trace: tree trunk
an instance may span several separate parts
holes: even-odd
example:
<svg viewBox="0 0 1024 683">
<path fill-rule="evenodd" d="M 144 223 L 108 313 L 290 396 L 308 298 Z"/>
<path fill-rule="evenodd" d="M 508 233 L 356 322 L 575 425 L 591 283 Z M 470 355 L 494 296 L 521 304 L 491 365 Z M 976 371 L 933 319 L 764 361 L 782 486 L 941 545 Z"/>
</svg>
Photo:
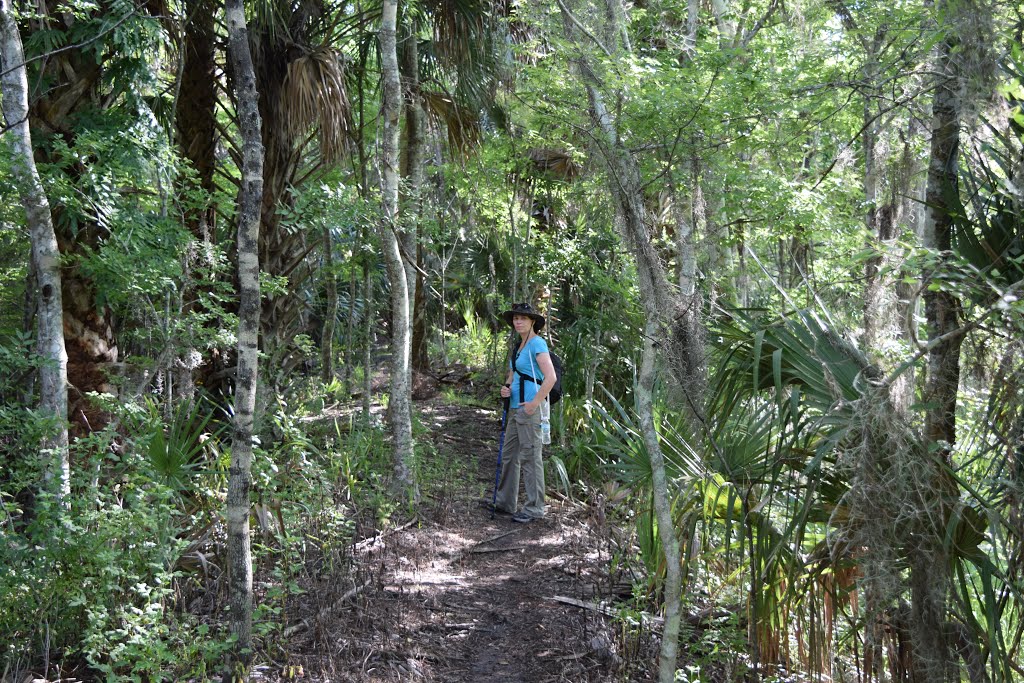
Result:
<svg viewBox="0 0 1024 683">
<path fill-rule="evenodd" d="M 194 169 L 199 188 L 211 196 L 216 190 L 214 179 L 216 163 L 216 121 L 215 117 L 217 70 L 215 55 L 216 33 L 214 23 L 215 3 L 210 0 L 187 0 L 184 5 L 184 12 L 187 18 L 181 53 L 182 64 L 175 116 L 178 147 L 181 153 Z M 196 238 L 205 241 L 213 239 L 209 232 L 213 225 L 214 211 L 211 205 L 199 210 L 191 210 L 185 217 L 186 226 Z"/>
<path fill-rule="evenodd" d="M 667 357 L 674 369 L 680 369 L 672 357 L 677 348 L 674 332 L 677 315 L 681 308 L 650 237 L 649 218 L 644 202 L 639 166 L 631 151 L 624 147 L 599 87 L 602 83 L 589 59 L 583 54 L 575 60 L 575 69 L 588 94 L 592 122 L 599 136 L 599 145 L 609 176 L 609 185 L 617 216 L 616 225 L 626 246 L 632 251 L 637 267 L 640 294 L 645 314 L 645 342 L 635 407 L 651 465 L 655 513 L 667 570 L 665 590 L 665 622 L 659 660 L 659 681 L 669 683 L 675 679 L 681 608 L 680 547 L 672 518 L 664 460 L 654 422 L 652 390 L 655 382 L 656 344 L 668 350 Z M 574 41 L 581 21 L 560 1 L 567 39 Z M 606 34 L 621 36 L 623 27 L 612 27 Z M 619 14 L 611 13 L 613 19 Z"/>
<path fill-rule="evenodd" d="M 687 57 L 692 57 L 696 51 L 698 33 L 699 21 L 700 0 L 688 0 L 687 5 L 687 28 L 686 35 L 684 39 L 684 49 Z"/>
<path fill-rule="evenodd" d="M 80 117 L 92 108 L 102 109 L 110 105 L 102 96 L 103 84 L 109 76 L 95 51 L 88 47 L 68 45 L 63 51 L 51 53 L 41 67 L 41 77 L 47 84 L 30 102 L 30 126 L 34 132 L 36 160 L 62 170 L 71 184 L 89 171 L 76 147 Z M 106 375 L 107 367 L 119 359 L 110 309 L 97 304 L 96 285 L 80 267 L 72 263 L 61 267 L 64 339 L 67 356 L 68 415 L 72 437 L 102 429 L 108 421 L 108 415 L 87 397 L 90 392 L 117 394 Z M 62 257 L 72 260 L 90 250 L 100 250 L 103 230 L 94 223 L 80 222 L 73 226 L 62 205 L 51 206 L 52 222 Z M 76 15 L 60 10 L 58 3 L 42 4 L 42 11 L 47 13 L 47 29 L 56 30 L 66 35 L 72 31 Z"/>
<path fill-rule="evenodd" d="M 397 0 L 385 0 L 382 9 L 382 21 L 379 37 L 381 48 L 383 90 L 381 116 L 383 128 L 380 138 L 379 164 L 382 187 L 383 218 L 380 227 L 380 235 L 391 288 L 391 308 L 392 362 L 388 412 L 393 440 L 395 476 L 395 486 L 411 498 L 417 497 L 413 467 L 414 449 L 411 420 L 411 323 L 408 279 L 400 248 L 398 212 L 399 198 L 398 150 L 401 107 L 401 86 L 396 45 Z"/>
<path fill-rule="evenodd" d="M 253 427 L 258 373 L 258 333 L 260 324 L 259 251 L 260 207 L 263 190 L 263 151 L 255 76 L 249 45 L 242 0 L 226 0 L 225 15 L 229 41 L 228 52 L 235 80 L 236 106 L 243 144 L 237 240 L 239 285 L 240 291 L 237 363 L 234 412 L 234 424 L 226 506 L 231 632 L 236 638 L 233 655 L 236 670 L 230 674 L 247 681 L 252 652 L 251 636 L 253 601 L 249 523 Z"/>
<path fill-rule="evenodd" d="M 403 255 L 406 260 L 406 276 L 410 291 L 409 298 L 412 303 L 412 333 L 411 364 L 413 369 L 420 372 L 429 371 L 425 284 L 423 277 L 422 241 L 419 234 L 419 224 L 422 219 L 423 204 L 422 197 L 425 173 L 426 153 L 426 119 L 421 102 L 417 37 L 413 29 L 407 26 L 403 36 L 400 69 L 400 77 L 404 83 L 405 107 L 404 147 L 401 162 L 405 191 L 402 227 Z"/>
<path fill-rule="evenodd" d="M 355 327 L 357 316 L 357 309 L 356 304 L 358 296 L 358 287 L 356 262 L 347 263 L 349 270 L 348 295 L 348 302 L 342 374 L 342 385 L 346 395 L 351 395 L 351 383 L 355 361 L 356 342 Z"/>
<path fill-rule="evenodd" d="M 21 38 L 9 0 L 0 0 L 0 66 L 3 70 L 2 80 L 3 112 L 9 131 L 13 156 L 11 170 L 18 184 L 30 235 L 33 272 L 35 276 L 38 319 L 37 343 L 39 356 L 43 359 L 40 369 L 40 405 L 42 414 L 53 417 L 54 424 L 41 443 L 43 462 L 47 462 L 43 487 L 61 503 L 70 494 L 70 467 L 68 453 L 67 399 L 67 355 L 64 340 L 59 252 L 48 199 L 43 188 L 34 159 L 32 141 L 28 123 L 28 84 Z"/>
<path fill-rule="evenodd" d="M 326 307 L 321 343 L 321 377 L 325 383 L 329 383 L 334 377 L 335 372 L 334 355 L 334 341 L 338 307 L 338 299 L 337 276 L 334 269 L 333 254 L 333 247 L 330 227 L 325 225 L 323 240 L 326 295 Z"/>
<path fill-rule="evenodd" d="M 362 330 L 363 350 L 361 362 L 363 370 L 362 409 L 364 424 L 369 425 L 371 416 L 373 366 L 372 362 L 373 344 L 373 327 L 375 319 L 375 299 L 373 273 L 366 256 L 364 254 L 362 268 L 362 280 L 364 296 L 364 313 Z M 369 235 L 368 230 L 364 235 L 364 242 L 369 244 Z"/>
<path fill-rule="evenodd" d="M 187 0 L 184 4 L 184 34 L 180 49 L 181 66 L 175 101 L 175 122 L 178 150 L 194 171 L 196 184 L 205 196 L 206 203 L 199 207 L 187 207 L 184 218 L 185 226 L 197 241 L 204 245 L 214 244 L 216 214 L 212 200 L 217 188 L 214 181 L 217 131 L 215 114 L 217 81 L 215 14 L 217 5 L 211 0 Z M 194 370 L 198 370 L 203 387 L 217 394 L 221 389 L 218 380 L 213 377 L 216 367 L 213 362 L 200 367 L 202 356 L 199 350 L 191 347 L 192 331 L 186 328 L 179 341 L 185 345 L 174 365 L 174 374 L 179 394 L 190 401 L 196 392 Z M 182 256 L 185 276 L 179 294 L 181 315 L 188 326 L 197 307 L 198 282 L 191 275 L 193 264 L 208 250 L 190 249 Z"/>
<path fill-rule="evenodd" d="M 653 416 L 653 389 L 655 381 L 656 352 L 654 342 L 659 336 L 658 324 L 648 314 L 645 329 L 644 343 L 636 397 L 636 407 L 645 446 L 651 463 L 653 499 L 658 526 L 658 533 L 666 563 L 664 628 L 659 661 L 659 679 L 661 683 L 670 683 L 676 680 L 675 675 L 681 619 L 681 549 L 672 518 L 672 507 L 664 460 Z"/>
<path fill-rule="evenodd" d="M 732 47 L 736 34 L 735 20 L 729 17 L 730 9 L 727 0 L 711 0 L 711 5 L 720 36 L 720 46 L 724 49 L 728 49 Z"/>
<path fill-rule="evenodd" d="M 698 197 L 695 192 L 690 202 L 691 210 L 688 215 L 684 209 L 683 200 L 674 180 L 669 176 L 672 212 L 674 221 L 676 246 L 677 279 L 680 292 L 683 296 L 691 296 L 695 289 L 696 259 L 693 238 L 696 210 L 694 210 Z M 698 163 L 694 158 L 693 163 Z"/>
<path fill-rule="evenodd" d="M 946 588 L 949 582 L 948 563 L 944 549 L 944 525 L 939 522 L 922 529 L 918 544 L 911 549 L 912 629 L 915 680 L 940 682 L 948 679 L 952 667 L 950 646 L 945 637 Z M 953 220 L 947 198 L 957 191 L 960 119 L 953 60 L 954 40 L 948 37 L 941 45 L 937 63 L 940 80 L 933 100 L 930 161 L 928 170 L 926 234 L 944 262 L 951 257 Z M 959 359 L 962 336 L 955 333 L 960 323 L 960 302 L 952 292 L 925 290 L 926 317 L 930 339 L 946 338 L 929 351 L 924 399 L 930 406 L 925 417 L 925 435 L 929 456 L 948 462 L 956 439 L 955 415 L 960 371 Z M 932 473 L 929 515 L 945 520 L 950 503 L 955 501 L 955 485 L 941 473 L 942 461 L 926 464 L 927 471 Z"/>
</svg>

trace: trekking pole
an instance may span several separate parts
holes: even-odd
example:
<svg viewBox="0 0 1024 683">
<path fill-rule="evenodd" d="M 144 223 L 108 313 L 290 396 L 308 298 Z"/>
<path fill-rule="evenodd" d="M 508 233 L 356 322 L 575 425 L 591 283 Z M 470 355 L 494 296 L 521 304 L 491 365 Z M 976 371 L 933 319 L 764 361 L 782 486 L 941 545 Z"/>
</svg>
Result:
<svg viewBox="0 0 1024 683">
<path fill-rule="evenodd" d="M 496 499 L 500 476 L 502 461 L 502 453 L 505 435 L 507 415 L 509 410 L 510 398 L 503 398 L 503 410 L 500 435 L 499 438 L 496 472 L 491 509 L 491 519 L 495 519 L 496 507 Z"/>
</svg>

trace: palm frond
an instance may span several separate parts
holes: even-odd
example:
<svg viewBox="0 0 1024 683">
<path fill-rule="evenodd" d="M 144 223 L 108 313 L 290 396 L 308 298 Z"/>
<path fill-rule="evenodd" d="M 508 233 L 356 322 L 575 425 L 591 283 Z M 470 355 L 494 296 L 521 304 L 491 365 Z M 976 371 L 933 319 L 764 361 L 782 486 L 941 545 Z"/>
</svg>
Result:
<svg viewBox="0 0 1024 683">
<path fill-rule="evenodd" d="M 485 34 L 491 16 L 489 3 L 482 0 L 425 0 L 423 4 L 431 18 L 433 38 L 438 54 L 451 64 L 467 64 L 479 58 L 480 48 L 485 42 L 487 38 Z"/>
<path fill-rule="evenodd" d="M 422 96 L 424 107 L 433 127 L 438 130 L 443 130 L 447 132 L 448 143 L 451 150 L 464 153 L 478 144 L 481 136 L 480 117 L 472 110 L 459 104 L 449 94 L 430 91 L 423 91 Z"/>
<path fill-rule="evenodd" d="M 325 161 L 332 162 L 342 157 L 347 148 L 351 122 L 351 109 L 345 79 L 345 70 L 342 55 L 332 48 L 318 47 L 289 62 L 282 88 L 282 112 L 285 125 L 290 135 L 298 137 L 314 129 L 318 131 L 321 155 Z"/>
</svg>

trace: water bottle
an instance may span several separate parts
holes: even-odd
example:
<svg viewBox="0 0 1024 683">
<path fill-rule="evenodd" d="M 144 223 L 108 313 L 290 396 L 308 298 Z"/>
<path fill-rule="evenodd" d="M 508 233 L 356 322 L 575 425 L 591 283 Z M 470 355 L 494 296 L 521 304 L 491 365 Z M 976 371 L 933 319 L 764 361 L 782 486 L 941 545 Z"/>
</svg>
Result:
<svg viewBox="0 0 1024 683">
<path fill-rule="evenodd" d="M 542 444 L 551 444 L 550 406 L 550 403 L 546 397 L 540 408 L 541 416 Z"/>
</svg>

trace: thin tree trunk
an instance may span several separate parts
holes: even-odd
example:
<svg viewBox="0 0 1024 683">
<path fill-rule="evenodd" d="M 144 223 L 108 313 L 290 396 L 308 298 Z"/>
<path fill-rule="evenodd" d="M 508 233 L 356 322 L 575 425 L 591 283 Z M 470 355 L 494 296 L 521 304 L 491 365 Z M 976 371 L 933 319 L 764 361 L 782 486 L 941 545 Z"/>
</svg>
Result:
<svg viewBox="0 0 1024 683">
<path fill-rule="evenodd" d="M 355 332 L 357 289 L 357 269 L 354 262 L 348 264 L 349 271 L 348 294 L 348 305 L 345 336 L 344 365 L 342 369 L 342 385 L 346 395 L 350 395 L 356 345 Z"/>
<path fill-rule="evenodd" d="M 363 370 L 362 407 L 362 420 L 365 427 L 370 425 L 372 402 L 372 340 L 373 324 L 376 317 L 374 305 L 374 289 L 373 274 L 369 254 L 371 246 L 370 230 L 365 223 L 361 226 L 360 240 L 363 247 L 359 252 L 358 262 L 361 266 L 363 301 L 363 315 L 360 336 L 362 340 L 361 366 Z M 369 201 L 370 192 L 368 176 L 369 164 L 365 145 L 356 145 L 358 153 L 359 194 L 363 200 Z M 357 85 L 358 103 L 358 140 L 364 139 L 365 121 L 365 98 L 364 79 L 360 78 Z M 357 2 L 357 10 L 361 12 L 361 4 Z"/>
<path fill-rule="evenodd" d="M 665 591 L 665 622 L 659 660 L 659 681 L 670 683 L 675 679 L 681 609 L 680 547 L 671 514 L 664 460 L 654 422 L 652 391 L 655 379 L 656 345 L 667 347 L 670 363 L 676 348 L 673 327 L 680 306 L 650 237 L 649 218 L 644 201 L 639 167 L 631 152 L 623 146 L 599 86 L 601 82 L 588 58 L 583 54 L 575 60 L 575 69 L 588 94 L 591 120 L 599 135 L 599 146 L 609 174 L 609 186 L 617 211 L 616 225 L 624 242 L 632 252 L 637 266 L 640 293 L 645 315 L 644 349 L 635 407 L 652 468 L 652 482 L 658 529 L 667 569 Z M 560 1 L 566 34 L 570 41 L 574 40 L 581 21 Z M 622 27 L 613 27 L 612 35 L 621 36 Z M 611 13 L 613 21 L 619 13 Z"/>
<path fill-rule="evenodd" d="M 391 287 L 392 351 L 391 379 L 388 411 L 392 434 L 394 452 L 395 486 L 411 498 L 416 498 L 413 461 L 414 455 L 411 419 L 411 323 L 408 278 L 400 250 L 398 226 L 399 187 L 398 158 L 401 105 L 401 87 L 396 45 L 397 0 L 385 0 L 382 9 L 382 21 L 379 37 L 381 51 L 383 88 L 381 118 L 383 127 L 379 155 L 382 190 L 383 218 L 380 227 L 381 241 Z"/>
<path fill-rule="evenodd" d="M 54 495 L 60 504 L 70 493 L 70 468 L 68 452 L 67 390 L 67 355 L 64 341 L 60 257 L 48 199 L 43 188 L 34 159 L 32 141 L 28 121 L 28 84 L 21 38 L 9 0 L 0 0 L 0 66 L 2 72 L 3 111 L 14 155 L 11 161 L 11 169 L 17 182 L 30 233 L 32 266 L 35 276 L 38 325 L 37 351 L 43 360 L 40 369 L 40 405 L 42 413 L 53 417 L 54 425 L 41 442 L 43 462 L 47 463 L 44 475 L 44 488 Z"/>
<path fill-rule="evenodd" d="M 321 344 L 321 374 L 323 381 L 327 383 L 334 379 L 335 370 L 334 357 L 334 341 L 338 307 L 338 298 L 337 277 L 334 271 L 333 252 L 333 246 L 330 227 L 324 226 L 323 246 L 324 252 L 324 266 L 326 281 L 326 309 Z"/>
<path fill-rule="evenodd" d="M 911 552 L 912 627 L 915 680 L 945 682 L 951 671 L 951 650 L 945 636 L 946 588 L 949 580 L 944 542 L 944 526 L 928 524 Z M 954 39 L 948 37 L 941 45 L 937 63 L 940 79 L 933 102 L 930 159 L 928 173 L 926 234 L 944 262 L 951 257 L 953 219 L 946 197 L 957 192 L 960 120 L 953 61 Z M 952 334 L 960 325 L 960 303 L 955 295 L 945 289 L 925 292 L 925 310 L 930 338 L 948 337 L 929 351 L 924 400 L 931 405 L 925 417 L 925 435 L 930 455 L 948 462 L 956 439 L 955 415 L 960 371 L 959 357 L 962 335 Z M 926 471 L 934 475 L 920 485 L 929 489 L 928 519 L 944 519 L 955 494 L 955 485 L 940 472 L 941 462 L 926 463 Z"/>
<path fill-rule="evenodd" d="M 362 412 L 364 424 L 369 426 L 371 417 L 372 399 L 372 388 L 373 366 L 372 362 L 373 342 L 373 326 L 375 318 L 375 300 L 373 272 L 366 256 L 364 254 L 362 267 L 364 302 L 364 312 L 362 330 L 363 343 L 362 348 L 363 385 L 362 392 Z M 369 243 L 369 230 L 364 235 L 364 243 Z"/>
<path fill-rule="evenodd" d="M 865 264 L 864 346 L 870 352 L 874 352 L 884 343 L 892 308 L 891 291 L 882 276 L 886 253 L 894 234 L 892 206 L 882 204 L 879 196 L 880 174 L 879 143 L 880 127 L 874 105 L 877 94 L 878 68 L 878 52 L 882 45 L 886 34 L 881 28 L 870 41 L 862 36 L 861 43 L 865 51 L 865 62 L 861 71 L 864 92 L 862 137 L 864 152 L 865 227 L 875 253 Z M 856 25 L 844 9 L 840 14 L 849 31 L 856 31 Z"/>
<path fill-rule="evenodd" d="M 258 374 L 258 332 L 260 324 L 259 251 L 260 208 L 263 192 L 263 148 L 254 69 L 250 50 L 242 0 L 226 0 L 225 15 L 229 41 L 228 52 L 235 80 L 236 104 L 242 140 L 242 169 L 237 240 L 239 286 L 240 290 L 237 364 L 234 411 L 234 424 L 226 506 L 231 632 L 236 638 L 233 655 L 235 670 L 230 675 L 247 681 L 252 652 L 251 632 L 253 604 L 251 555 L 249 525 L 253 426 Z"/>
<path fill-rule="evenodd" d="M 411 364 L 414 371 L 425 372 L 429 371 L 428 346 L 428 327 L 426 317 L 425 283 L 422 274 L 423 269 L 422 244 L 419 233 L 419 224 L 422 218 L 423 204 L 422 198 L 427 153 L 426 140 L 426 118 L 421 103 L 417 37 L 411 27 L 406 26 L 403 35 L 400 68 L 400 76 L 404 84 L 405 106 L 405 126 L 403 130 L 404 143 L 401 161 L 405 192 L 404 200 L 402 237 L 407 281 L 409 288 L 409 299 L 412 303 L 412 333 Z"/>
<path fill-rule="evenodd" d="M 656 361 L 655 339 L 659 336 L 658 325 L 649 314 L 646 324 L 643 350 L 636 397 L 636 408 L 644 441 L 652 467 L 652 486 L 655 512 L 658 523 L 658 533 L 666 563 L 664 628 L 659 661 L 659 680 L 663 683 L 671 683 L 675 678 L 679 634 L 681 622 L 681 549 L 672 518 L 668 484 L 663 455 L 653 417 L 653 391 L 656 375 L 655 367 Z"/>
</svg>

